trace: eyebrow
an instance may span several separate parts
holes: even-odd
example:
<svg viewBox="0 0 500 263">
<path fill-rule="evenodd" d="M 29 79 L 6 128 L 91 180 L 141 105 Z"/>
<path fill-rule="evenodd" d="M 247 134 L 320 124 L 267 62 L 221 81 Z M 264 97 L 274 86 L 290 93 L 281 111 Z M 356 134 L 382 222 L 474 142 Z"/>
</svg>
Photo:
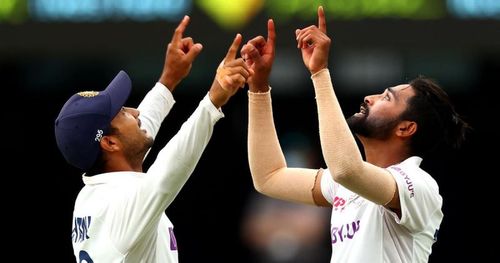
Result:
<svg viewBox="0 0 500 263">
<path fill-rule="evenodd" d="M 392 95 L 397 101 L 398 99 L 399 98 L 397 94 L 392 87 L 388 88 L 387 87 L 387 91 L 392 94 Z"/>
</svg>

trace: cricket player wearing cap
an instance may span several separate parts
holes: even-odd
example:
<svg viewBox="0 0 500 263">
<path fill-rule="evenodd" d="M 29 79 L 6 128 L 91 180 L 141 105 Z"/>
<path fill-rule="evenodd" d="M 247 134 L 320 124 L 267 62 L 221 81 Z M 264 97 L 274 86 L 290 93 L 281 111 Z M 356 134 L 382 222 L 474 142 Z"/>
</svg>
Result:
<svg viewBox="0 0 500 263">
<path fill-rule="evenodd" d="M 137 109 L 124 107 L 131 90 L 131 80 L 124 71 L 120 71 L 105 90 L 81 92 L 74 95 L 65 103 L 55 122 L 55 134 L 58 147 L 68 163 L 86 172 L 82 177 L 85 184 L 75 202 L 73 217 L 72 244 L 77 262 L 178 262 L 177 246 L 171 222 L 164 212 L 190 176 L 210 139 L 215 123 L 224 116 L 220 109 L 245 83 L 251 72 L 241 58 L 235 58 L 242 39 L 241 35 L 237 34 L 225 58 L 219 66 L 212 86 L 197 108 L 176 134 L 159 153 L 156 159 L 146 173 L 142 169 L 143 161 L 163 121 L 175 102 L 171 93 L 182 79 L 188 75 L 194 60 L 201 51 L 202 46 L 189 37 L 182 38 L 190 18 L 185 16 L 176 29 L 167 49 L 164 67 L 160 79 L 145 97 Z"/>
</svg>

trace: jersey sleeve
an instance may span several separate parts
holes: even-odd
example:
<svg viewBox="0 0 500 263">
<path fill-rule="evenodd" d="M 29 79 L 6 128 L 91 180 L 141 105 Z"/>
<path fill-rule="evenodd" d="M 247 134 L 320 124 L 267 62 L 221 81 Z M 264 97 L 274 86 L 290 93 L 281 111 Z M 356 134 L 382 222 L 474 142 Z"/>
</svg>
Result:
<svg viewBox="0 0 500 263">
<path fill-rule="evenodd" d="M 113 210 L 110 235 L 119 251 L 126 251 L 136 242 L 140 239 L 142 234 L 155 228 L 166 209 L 178 193 L 193 171 L 211 137 L 215 123 L 224 116 L 222 112 L 214 107 L 207 94 L 193 113 L 176 134 L 160 152 L 156 159 L 142 179 L 137 187 L 130 188 L 131 192 L 122 194 L 127 195 L 126 202 L 120 201 L 109 208 Z"/>
<path fill-rule="evenodd" d="M 397 183 L 401 209 L 401 218 L 398 218 L 396 214 L 392 213 L 397 223 L 403 225 L 411 231 L 416 232 L 423 231 L 430 222 L 440 221 L 442 217 L 441 207 L 442 205 L 442 198 L 439 193 L 438 187 L 435 181 L 421 169 L 413 167 L 407 164 L 403 163 L 401 165 L 393 166 L 387 168 L 394 178 Z"/>
<path fill-rule="evenodd" d="M 321 179 L 321 190 L 324 197 L 331 205 L 333 203 L 333 199 L 336 194 L 337 189 L 339 184 L 334 181 L 330 172 L 329 169 L 324 169 L 323 172 Z"/>
<path fill-rule="evenodd" d="M 141 121 L 141 126 L 146 130 L 148 134 L 155 138 L 160 128 L 163 121 L 170 111 L 175 103 L 175 101 L 171 93 L 164 85 L 159 82 L 157 82 L 155 86 L 148 92 L 138 107 L 140 113 L 139 118 Z"/>
</svg>

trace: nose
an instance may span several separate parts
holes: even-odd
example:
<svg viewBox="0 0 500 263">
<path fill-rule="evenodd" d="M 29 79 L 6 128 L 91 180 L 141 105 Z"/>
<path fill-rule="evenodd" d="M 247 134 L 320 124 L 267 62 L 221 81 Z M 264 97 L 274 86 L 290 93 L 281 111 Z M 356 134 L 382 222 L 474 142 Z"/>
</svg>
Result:
<svg viewBox="0 0 500 263">
<path fill-rule="evenodd" d="M 127 112 L 133 116 L 134 118 L 138 118 L 138 117 L 140 114 L 139 110 L 134 108 L 127 108 L 129 107 L 125 108 Z"/>
<path fill-rule="evenodd" d="M 138 118 L 140 114 L 140 111 L 137 109 L 133 108 L 132 111 L 134 113 L 132 113 L 135 118 Z"/>
<path fill-rule="evenodd" d="M 372 105 L 372 104 L 374 100 L 374 95 L 367 95 L 369 96 L 365 96 L 364 101 L 364 103 L 368 105 Z"/>
</svg>

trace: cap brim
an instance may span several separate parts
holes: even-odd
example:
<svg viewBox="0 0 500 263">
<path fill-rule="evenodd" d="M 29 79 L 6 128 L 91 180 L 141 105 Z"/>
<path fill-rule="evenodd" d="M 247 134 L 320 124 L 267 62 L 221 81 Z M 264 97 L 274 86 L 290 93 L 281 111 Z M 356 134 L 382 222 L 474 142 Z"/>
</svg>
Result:
<svg viewBox="0 0 500 263">
<path fill-rule="evenodd" d="M 131 80 L 127 73 L 121 70 L 109 84 L 107 87 L 102 93 L 108 94 L 111 101 L 111 110 L 110 115 L 111 113 L 112 119 L 119 112 L 126 102 L 131 92 Z"/>
</svg>

